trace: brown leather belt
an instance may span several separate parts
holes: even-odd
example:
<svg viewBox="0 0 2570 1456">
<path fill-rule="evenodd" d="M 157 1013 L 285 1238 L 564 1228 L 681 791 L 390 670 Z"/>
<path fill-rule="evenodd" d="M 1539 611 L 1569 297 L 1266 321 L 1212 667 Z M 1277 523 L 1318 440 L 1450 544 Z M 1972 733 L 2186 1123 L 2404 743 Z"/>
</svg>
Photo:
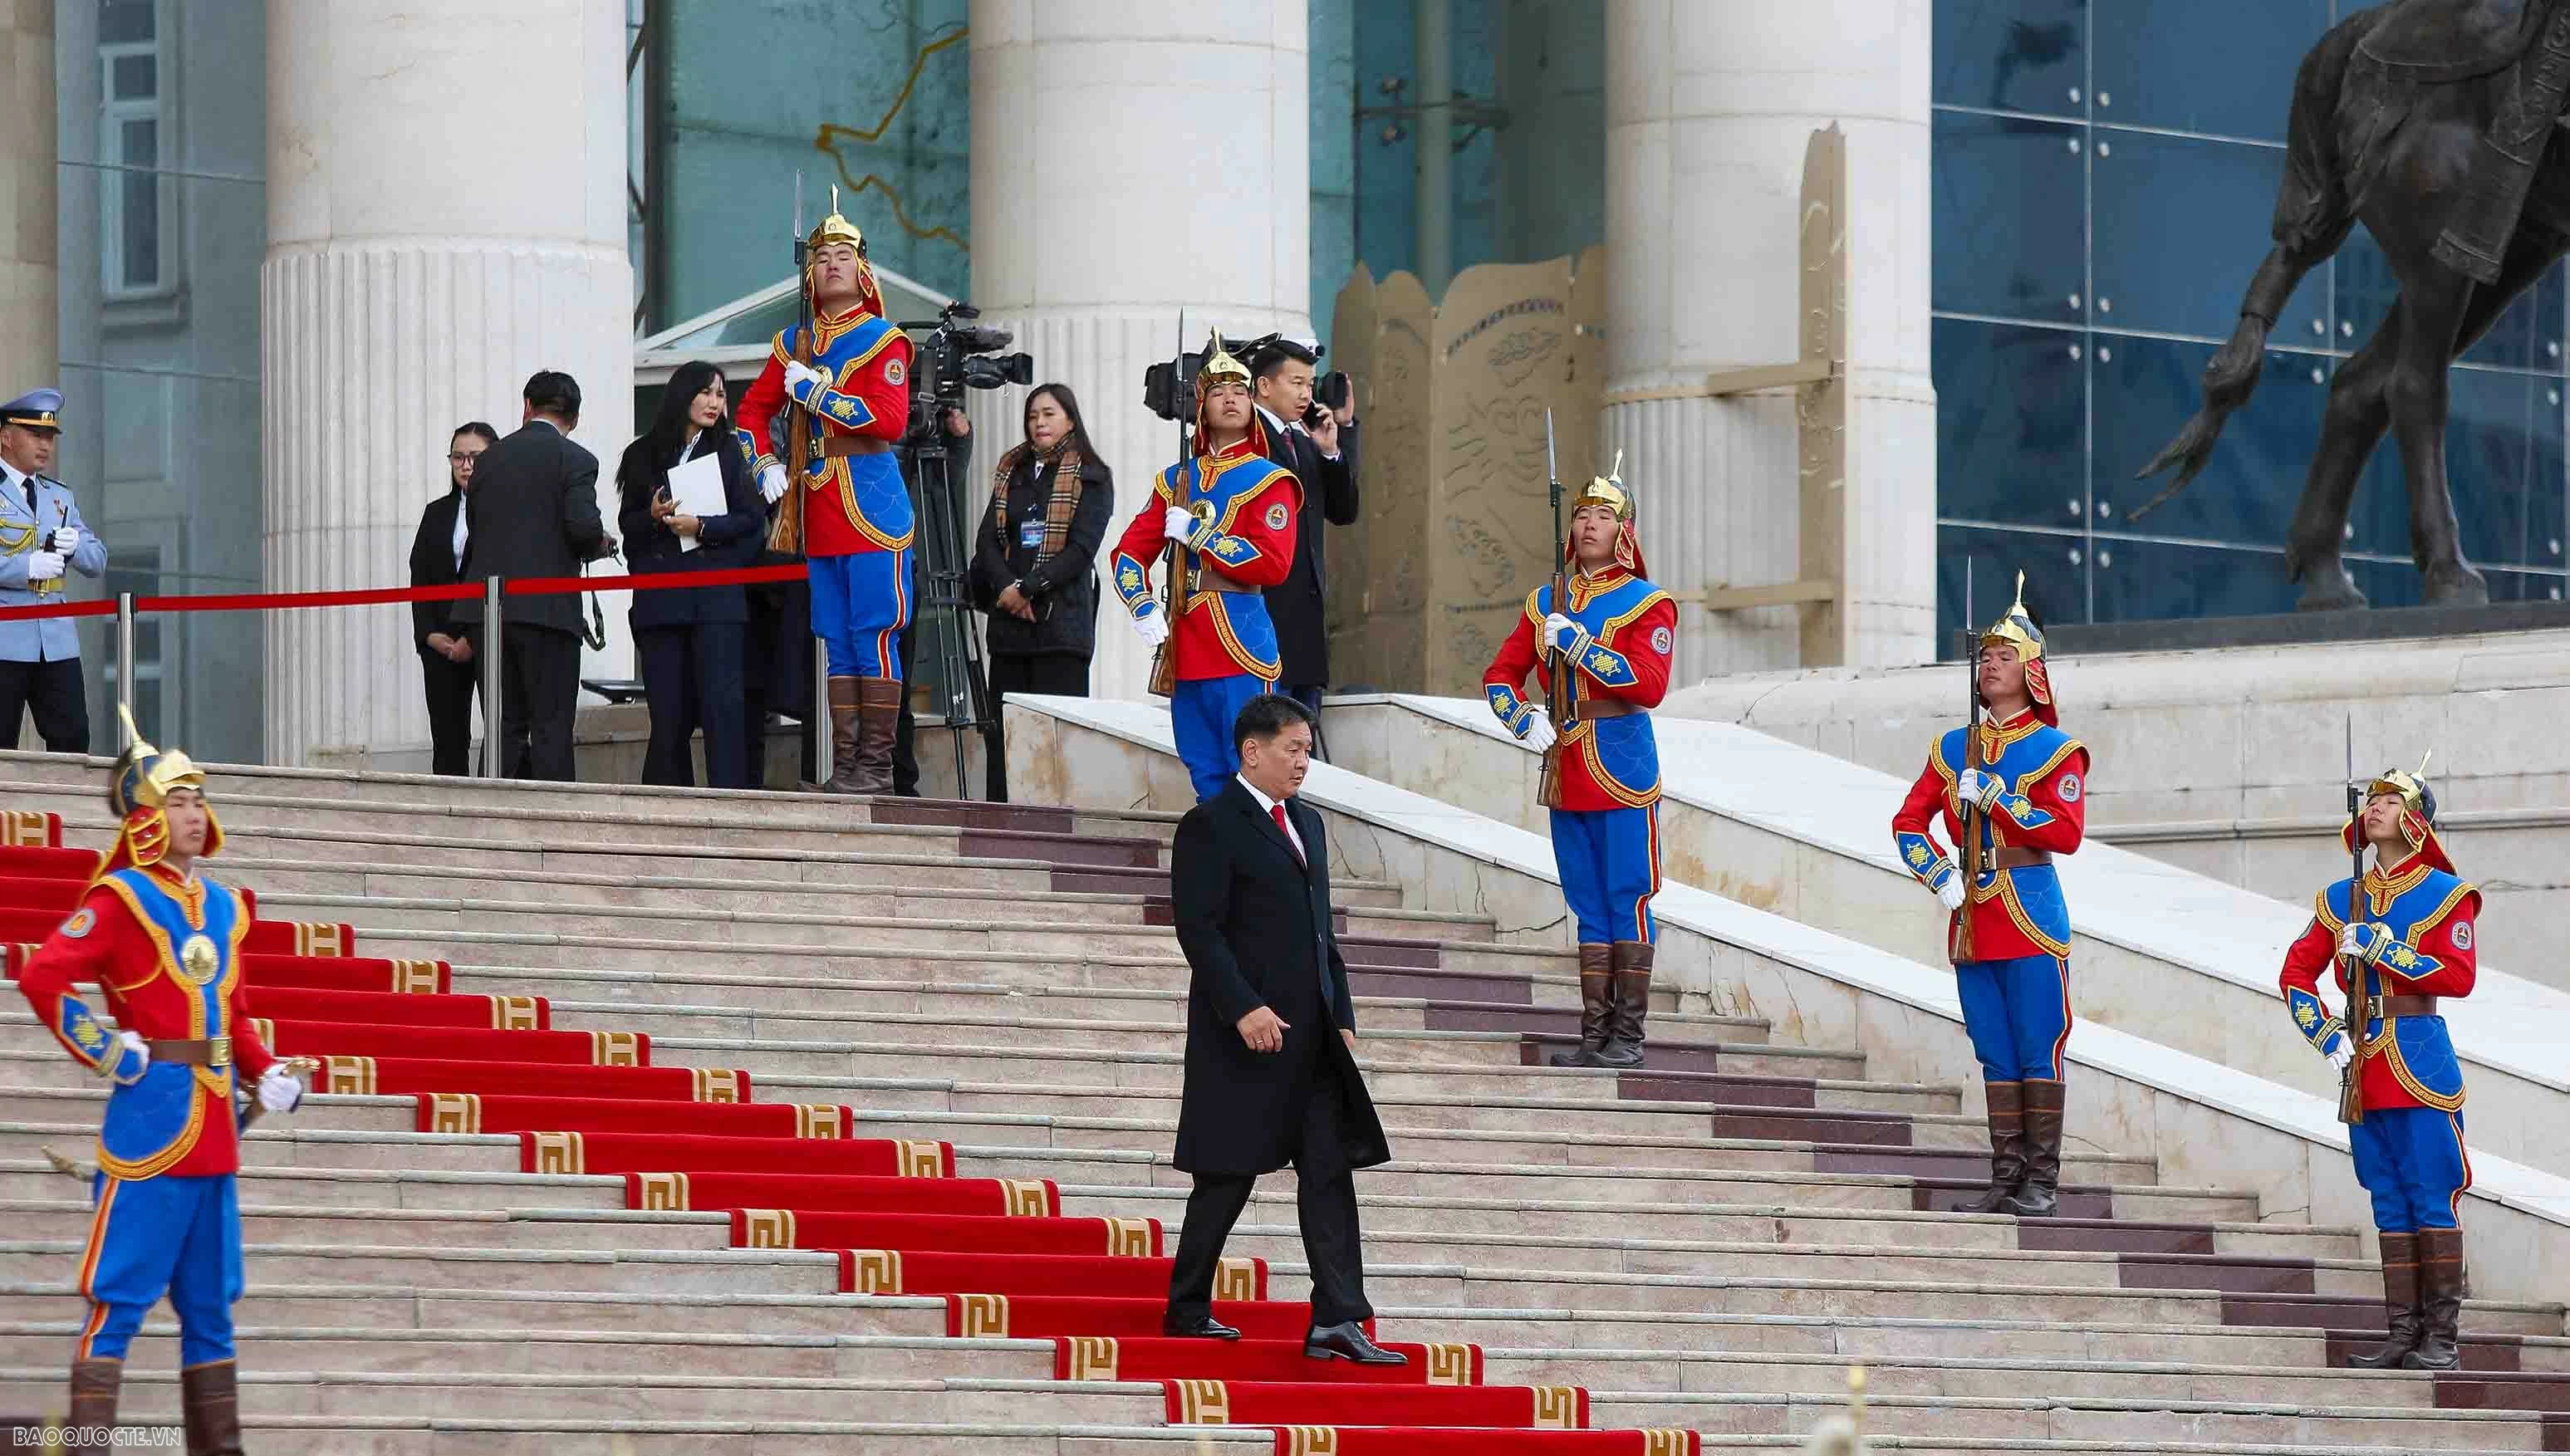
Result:
<svg viewBox="0 0 2570 1456">
<path fill-rule="evenodd" d="M 2395 994 L 2376 997 L 2374 1015 L 2381 1018 L 2438 1016 L 2437 996 L 2422 994 Z"/>
<path fill-rule="evenodd" d="M 892 442 L 870 436 L 832 435 L 820 442 L 820 453 L 822 457 L 836 459 L 857 456 L 870 456 L 888 453 L 895 448 Z"/>
<path fill-rule="evenodd" d="M 152 1061 L 214 1068 L 229 1066 L 232 1062 L 232 1041 L 230 1037 L 217 1037 L 209 1039 L 148 1039 L 146 1043 Z"/>
<path fill-rule="evenodd" d="M 1639 705 L 1623 700 L 1606 698 L 1582 699 L 1577 706 L 1578 719 L 1591 720 L 1622 717 L 1647 711 Z"/>
<path fill-rule="evenodd" d="M 1986 868 L 1997 870 L 2009 870 L 2049 864 L 2052 858 L 2051 851 L 2015 846 L 1999 846 L 1993 850 L 1991 859 Z"/>
</svg>

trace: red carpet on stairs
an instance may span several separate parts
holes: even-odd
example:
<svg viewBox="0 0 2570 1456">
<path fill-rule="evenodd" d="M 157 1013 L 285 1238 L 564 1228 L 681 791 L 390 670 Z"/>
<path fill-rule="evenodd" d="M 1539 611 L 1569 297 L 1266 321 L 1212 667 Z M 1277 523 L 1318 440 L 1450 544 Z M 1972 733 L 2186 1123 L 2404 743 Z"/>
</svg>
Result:
<svg viewBox="0 0 2570 1456">
<path fill-rule="evenodd" d="M 1158 1258 L 1163 1252 L 1159 1221 L 1092 1218 L 995 1218 L 985 1215 L 733 1209 L 734 1247 L 830 1249 L 862 1248 L 933 1252 Z"/>
<path fill-rule="evenodd" d="M 877 1139 L 850 1140 L 617 1133 L 521 1132 L 522 1172 L 610 1174 L 752 1172 L 783 1167 L 804 1167 L 819 1175 L 946 1180 L 954 1175 L 952 1145 L 934 1141 Z"/>
<path fill-rule="evenodd" d="M 86 883 L 98 866 L 100 858 L 97 852 L 56 846 L 33 846 L 15 844 L 0 847 L 0 875 L 13 879 L 64 880 Z"/>
<path fill-rule="evenodd" d="M 332 956 L 348 954 L 353 943 L 353 929 L 343 924 L 253 919 L 240 944 L 245 952 L 258 954 L 275 953 L 310 956 Z M 0 941 L 41 943 L 60 925 L 68 910 L 22 909 L 0 896 Z"/>
<path fill-rule="evenodd" d="M 1498 1431 L 1468 1428 L 1286 1426 L 1277 1428 L 1274 1456 L 1701 1456 L 1701 1438 L 1695 1431 L 1680 1429 L 1593 1431 Z"/>
<path fill-rule="evenodd" d="M 265 1026 L 268 1049 L 280 1055 L 355 1055 L 382 1058 L 434 1058 L 450 1060 L 543 1063 L 605 1067 L 649 1065 L 648 1034 L 617 1031 L 500 1030 L 278 1019 Z"/>
<path fill-rule="evenodd" d="M 753 1091 L 751 1076 L 746 1070 L 636 1066 L 609 1066 L 523 1061 L 324 1055 L 314 1090 L 348 1094 L 406 1095 L 479 1093 L 553 1097 L 610 1098 L 727 1103 L 748 1101 Z"/>
<path fill-rule="evenodd" d="M 1166 1296 L 1173 1261 L 1167 1258 L 940 1252 L 840 1249 L 841 1291 L 850 1293 L 917 1294 L 1004 1292 L 1011 1294 L 1122 1297 Z M 1226 1258 L 1216 1277 L 1216 1294 L 1225 1298 L 1265 1299 L 1267 1271 L 1262 1260 Z"/>
<path fill-rule="evenodd" d="M 634 1098 L 445 1093 L 419 1096 L 415 1130 L 423 1132 L 498 1133 L 555 1132 L 664 1134 L 774 1138 L 846 1138 L 854 1128 L 853 1112 L 845 1105 L 817 1104 L 705 1102 Z"/>
<path fill-rule="evenodd" d="M 1407 1354 L 1408 1363 L 1397 1366 L 1367 1366 L 1340 1360 L 1306 1359 L 1300 1331 L 1288 1339 L 1243 1338 L 1237 1341 L 1143 1337 L 1057 1336 L 1054 1378 L 1066 1380 L 1147 1380 L 1196 1378 L 1284 1383 L 1309 1382 L 1414 1385 L 1480 1385 L 1483 1376 L 1484 1354 L 1478 1345 L 1381 1341 L 1384 1348 Z"/>
<path fill-rule="evenodd" d="M 243 974 L 251 989 L 300 989 L 392 992 L 406 994 L 451 992 L 451 969 L 447 961 L 348 956 L 299 956 L 244 953 Z"/>
<path fill-rule="evenodd" d="M 1588 1422 L 1588 1392 L 1573 1386 L 1412 1385 L 1306 1381 L 1291 1383 L 1206 1379 L 1163 1380 L 1165 1417 L 1171 1424 L 1307 1424 L 1320 1419 L 1340 1424 L 1585 1430 Z"/>
<path fill-rule="evenodd" d="M 550 1001 L 540 996 L 397 993 L 382 989 L 295 988 L 261 983 L 245 983 L 244 994 L 251 1014 L 261 1019 L 498 1030 L 552 1030 Z"/>
<path fill-rule="evenodd" d="M 1051 1338 L 1075 1334 L 1129 1339 L 1158 1338 L 1165 1307 L 1165 1290 L 1147 1296 L 1117 1297 L 1023 1295 L 976 1293 L 947 1295 L 947 1334 L 960 1337 Z M 1311 1326 L 1310 1305 L 1304 1301 L 1214 1301 L 1213 1316 L 1254 1340 L 1300 1341 Z M 1377 1321 L 1367 1320 L 1364 1326 L 1373 1333 Z"/>
<path fill-rule="evenodd" d="M 853 1212 L 919 1213 L 993 1217 L 1050 1217 L 1060 1213 L 1059 1190 L 1051 1180 L 814 1176 L 750 1173 L 674 1173 L 627 1174 L 630 1209 L 726 1210 L 756 1214 L 785 1213 L 780 1205 L 789 1200 L 804 1207 Z"/>
</svg>

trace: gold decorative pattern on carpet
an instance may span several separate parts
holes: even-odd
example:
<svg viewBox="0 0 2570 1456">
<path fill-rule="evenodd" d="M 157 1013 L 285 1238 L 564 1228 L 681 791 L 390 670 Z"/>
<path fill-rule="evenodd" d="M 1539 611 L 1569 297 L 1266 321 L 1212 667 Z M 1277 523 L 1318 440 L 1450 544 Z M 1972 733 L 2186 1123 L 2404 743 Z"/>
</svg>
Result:
<svg viewBox="0 0 2570 1456">
<path fill-rule="evenodd" d="M 395 993 L 408 994 L 433 994 L 439 990 L 439 962 L 434 960 L 398 959 L 390 963 L 390 990 Z"/>
<path fill-rule="evenodd" d="M 716 1103 L 741 1103 L 739 1074 L 736 1069 L 696 1069 L 692 1071 L 695 1101 Z"/>
<path fill-rule="evenodd" d="M 1104 1221 L 1106 1228 L 1106 1254 L 1111 1257 L 1149 1258 L 1152 1253 L 1152 1230 L 1150 1221 L 1145 1219 L 1108 1218 Z"/>
<path fill-rule="evenodd" d="M 829 1104 L 795 1104 L 797 1137 L 811 1139 L 842 1139 L 847 1135 L 844 1110 L 841 1106 Z"/>
<path fill-rule="evenodd" d="M 1009 1333 L 1009 1299 L 1003 1294 L 973 1293 L 958 1295 L 960 1321 L 959 1328 L 962 1337 L 1007 1337 Z"/>
<path fill-rule="evenodd" d="M 1643 1456 L 1685 1456 L 1689 1449 L 1689 1432 L 1683 1429 L 1646 1429 L 1639 1432 L 1643 1438 Z"/>
<path fill-rule="evenodd" d="M 1218 1264 L 1212 1297 L 1218 1300 L 1253 1300 L 1257 1298 L 1257 1269 L 1255 1260 L 1243 1257 L 1224 1257 Z"/>
<path fill-rule="evenodd" d="M 375 1059 L 363 1056 L 332 1055 L 322 1057 L 322 1077 L 316 1090 L 335 1094 L 356 1095 L 373 1095 L 377 1084 L 377 1071 Z"/>
<path fill-rule="evenodd" d="M 791 1249 L 796 1247 L 796 1217 L 794 1211 L 782 1209 L 743 1210 L 745 1247 L 751 1249 Z"/>
<path fill-rule="evenodd" d="M 607 1066 L 642 1066 L 639 1041 L 636 1033 L 625 1031 L 592 1031 L 591 1035 L 593 1043 L 593 1064 Z"/>
<path fill-rule="evenodd" d="M 585 1138 L 580 1132 L 539 1132 L 534 1134 L 535 1172 L 541 1174 L 579 1175 L 585 1173 Z"/>
<path fill-rule="evenodd" d="M 339 957 L 348 955 L 347 934 L 348 927 L 342 924 L 328 924 L 317 922 L 293 922 L 293 935 L 297 955 L 312 957 Z"/>
<path fill-rule="evenodd" d="M 1438 1385 L 1467 1385 L 1473 1383 L 1473 1347 L 1468 1343 L 1447 1343 L 1426 1344 L 1427 1383 Z"/>
<path fill-rule="evenodd" d="M 942 1145 L 935 1140 L 896 1140 L 896 1152 L 899 1177 L 942 1178 L 948 1176 Z"/>
<path fill-rule="evenodd" d="M 853 1250 L 853 1292 L 872 1294 L 899 1294 L 903 1292 L 902 1252 L 889 1250 Z"/>
<path fill-rule="evenodd" d="M 46 848 L 52 845 L 51 817 L 38 811 L 0 811 L 0 845 L 22 848 Z"/>
<path fill-rule="evenodd" d="M 1052 1212 L 1052 1206 L 1045 1183 L 1041 1180 L 1012 1179 L 1000 1181 L 1009 1217 L 1049 1217 Z"/>
<path fill-rule="evenodd" d="M 1112 1381 L 1117 1379 L 1119 1352 L 1118 1342 L 1114 1337 L 1091 1336 L 1075 1336 L 1069 1339 L 1069 1379 L 1084 1381 Z"/>
<path fill-rule="evenodd" d="M 1278 1428 L 1286 1456 L 1335 1456 L 1338 1450 L 1337 1431 L 1335 1427 L 1321 1426 L 1287 1426 Z"/>
<path fill-rule="evenodd" d="M 1534 1398 L 1531 1426 L 1543 1429 L 1579 1429 L 1579 1390 L 1570 1386 L 1531 1386 Z"/>
<path fill-rule="evenodd" d="M 530 995 L 501 994 L 490 996 L 493 1029 L 512 1030 L 530 1030 L 539 1029 L 541 1019 L 537 997 Z"/>
<path fill-rule="evenodd" d="M 431 1095 L 429 1131 L 436 1133 L 477 1134 L 481 1131 L 482 1098 L 477 1094 L 440 1093 Z"/>
<path fill-rule="evenodd" d="M 1225 1382 L 1213 1379 L 1182 1379 L 1174 1382 L 1179 1404 L 1177 1424 L 1230 1424 L 1230 1410 Z"/>
<path fill-rule="evenodd" d="M 689 1210 L 689 1177 L 683 1173 L 648 1173 L 637 1175 L 642 1210 L 659 1212 Z"/>
</svg>

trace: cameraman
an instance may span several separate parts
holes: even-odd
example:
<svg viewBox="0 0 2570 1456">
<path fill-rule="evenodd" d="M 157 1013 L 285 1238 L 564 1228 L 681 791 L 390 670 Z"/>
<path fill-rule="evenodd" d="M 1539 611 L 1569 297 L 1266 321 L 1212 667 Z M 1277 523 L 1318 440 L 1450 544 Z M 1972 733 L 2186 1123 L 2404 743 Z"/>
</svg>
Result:
<svg viewBox="0 0 2570 1456">
<path fill-rule="evenodd" d="M 991 616 L 986 636 L 993 716 L 997 720 L 1009 692 L 1086 697 L 1097 601 L 1092 565 L 1113 511 L 1113 475 L 1088 441 L 1074 395 L 1066 384 L 1049 383 L 1033 389 L 1026 403 L 1023 441 L 998 462 L 990 505 L 980 525 L 971 572 L 974 603 Z M 987 757 L 988 800 L 1008 802 L 1005 755 L 996 746 Z"/>
<path fill-rule="evenodd" d="M 1317 721 L 1329 675 L 1324 603 L 1322 522 L 1347 527 L 1358 521 L 1358 431 L 1349 390 L 1337 408 L 1315 404 L 1315 369 L 1320 351 L 1292 340 L 1277 339 L 1260 348 L 1251 361 L 1266 458 L 1293 472 L 1304 487 L 1292 564 L 1284 581 L 1265 590 L 1264 597 L 1276 633 L 1282 668 L 1276 691 L 1300 701 Z"/>
</svg>

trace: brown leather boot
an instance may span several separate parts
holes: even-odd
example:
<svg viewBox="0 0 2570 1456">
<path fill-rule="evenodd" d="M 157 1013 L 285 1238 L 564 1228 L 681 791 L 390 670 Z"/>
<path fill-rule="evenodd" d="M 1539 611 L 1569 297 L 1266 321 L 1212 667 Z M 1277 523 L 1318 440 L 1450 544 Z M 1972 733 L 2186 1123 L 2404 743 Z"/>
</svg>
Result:
<svg viewBox="0 0 2570 1456">
<path fill-rule="evenodd" d="M 2026 1175 L 2025 1136 L 2022 1095 L 2026 1084 L 2011 1081 L 1985 1083 L 1986 1116 L 1991 1148 L 1991 1181 L 1985 1192 L 1963 1210 L 1986 1215 L 2002 1211 L 2014 1196 Z"/>
<path fill-rule="evenodd" d="M 1648 1012 L 1654 948 L 1648 941 L 1616 941 L 1609 947 L 1613 981 L 1613 997 L 1606 1041 L 1597 1054 L 1594 1065 L 1627 1069 L 1643 1063 L 1644 1023 Z"/>
<path fill-rule="evenodd" d="M 862 793 L 856 786 L 859 778 L 858 749 L 860 724 L 860 677 L 831 676 L 827 681 L 828 700 L 831 723 L 831 771 L 820 787 L 828 793 Z"/>
<path fill-rule="evenodd" d="M 115 1358 L 87 1358 L 73 1361 L 70 1373 L 70 1402 L 64 1425 L 68 1429 L 87 1430 L 113 1428 L 117 1421 L 123 1361 Z"/>
<path fill-rule="evenodd" d="M 2065 1084 L 2059 1081 L 2027 1080 L 2020 1084 L 2025 1153 L 2025 1175 L 2015 1194 L 1999 1210 L 2023 1217 L 2050 1217 L 2057 1211 Z"/>
<path fill-rule="evenodd" d="M 2388 1341 L 2372 1352 L 2348 1356 L 2346 1362 L 2351 1368 L 2369 1369 L 2398 1368 L 2419 1343 L 2425 1317 L 2419 1305 L 2418 1236 L 2407 1232 L 2381 1232 L 2379 1237 Z"/>
<path fill-rule="evenodd" d="M 2416 1231 L 2419 1262 L 2418 1283 L 2423 1327 L 2417 1345 L 2401 1361 L 2403 1368 L 2423 1370 L 2450 1370 L 2459 1367 L 2458 1321 L 2465 1272 L 2462 1232 L 2457 1228 Z"/>
<path fill-rule="evenodd" d="M 899 679 L 870 677 L 859 679 L 859 714 L 856 765 L 857 794 L 882 795 L 893 791 L 893 754 L 905 686 Z"/>
<path fill-rule="evenodd" d="M 188 1456 L 243 1456 L 239 1423 L 235 1363 L 227 1358 L 182 1369 L 183 1414 Z"/>
<path fill-rule="evenodd" d="M 1549 1065 L 1561 1067 L 1592 1067 L 1598 1065 L 1597 1056 L 1605 1044 L 1613 1014 L 1613 978 L 1610 946 L 1597 943 L 1582 943 L 1577 946 L 1582 1006 L 1579 1048 L 1550 1054 Z"/>
</svg>

